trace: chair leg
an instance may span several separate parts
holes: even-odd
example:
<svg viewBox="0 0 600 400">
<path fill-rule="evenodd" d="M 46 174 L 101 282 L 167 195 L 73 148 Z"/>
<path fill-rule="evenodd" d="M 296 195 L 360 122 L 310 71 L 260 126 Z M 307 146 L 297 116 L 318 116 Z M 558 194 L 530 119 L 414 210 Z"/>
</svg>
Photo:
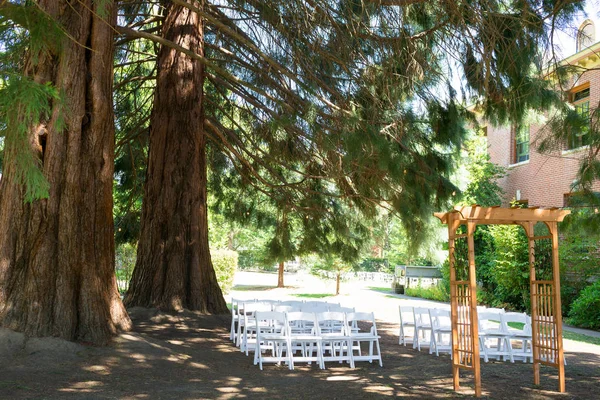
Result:
<svg viewBox="0 0 600 400">
<path fill-rule="evenodd" d="M 420 350 L 419 346 L 419 342 L 418 338 L 419 334 L 418 327 L 416 326 L 414 327 L 413 344 L 413 349 L 417 348 L 418 349 Z"/>
</svg>

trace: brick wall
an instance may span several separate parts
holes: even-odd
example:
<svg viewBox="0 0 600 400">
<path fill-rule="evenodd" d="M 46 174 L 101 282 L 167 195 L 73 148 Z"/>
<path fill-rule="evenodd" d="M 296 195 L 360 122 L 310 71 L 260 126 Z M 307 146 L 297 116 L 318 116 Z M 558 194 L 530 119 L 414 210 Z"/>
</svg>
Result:
<svg viewBox="0 0 600 400">
<path fill-rule="evenodd" d="M 487 132 L 489 151 L 492 162 L 501 166 L 507 167 L 507 176 L 499 180 L 499 185 L 505 190 L 503 207 L 516 197 L 516 191 L 520 190 L 522 200 L 527 200 L 530 206 L 555 207 L 563 207 L 564 195 L 571 192 L 571 185 L 576 177 L 580 159 L 590 151 L 588 146 L 566 152 L 563 148 L 542 155 L 536 151 L 536 139 L 542 135 L 541 126 L 531 125 L 530 130 L 530 161 L 514 165 L 513 145 L 514 135 L 510 127 L 498 127 L 488 126 Z M 600 70 L 595 70 L 584 73 L 573 86 L 579 86 L 589 82 L 590 86 L 590 113 L 600 104 Z M 600 181 L 595 183 L 594 189 L 600 192 Z"/>
</svg>

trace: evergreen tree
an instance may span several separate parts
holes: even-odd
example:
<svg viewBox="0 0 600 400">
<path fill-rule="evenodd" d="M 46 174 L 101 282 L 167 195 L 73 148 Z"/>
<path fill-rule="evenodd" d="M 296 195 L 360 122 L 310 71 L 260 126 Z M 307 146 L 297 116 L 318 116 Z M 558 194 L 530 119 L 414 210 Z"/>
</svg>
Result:
<svg viewBox="0 0 600 400">
<path fill-rule="evenodd" d="M 270 1 L 240 0 L 223 2 L 174 0 L 163 7 L 161 34 L 151 29 L 120 27 L 122 34 L 159 42 L 158 79 L 151 130 L 149 163 L 138 262 L 128 301 L 130 305 L 157 305 L 170 308 L 187 307 L 216 312 L 224 309 L 209 261 L 206 226 L 206 143 L 210 140 L 227 158 L 227 165 L 236 170 L 243 184 L 276 199 L 277 209 L 305 214 L 303 220 L 320 221 L 328 216 L 327 198 L 333 198 L 346 203 L 362 216 L 373 217 L 379 205 L 386 204 L 398 214 L 416 243 L 422 238 L 423 225 L 433 210 L 444 208 L 456 189 L 449 179 L 453 156 L 460 146 L 470 113 L 461 106 L 445 77 L 452 67 L 461 65 L 466 84 L 465 95 L 474 98 L 489 121 L 520 120 L 528 107 L 546 107 L 558 100 L 547 82 L 531 74 L 540 46 L 544 45 L 554 22 L 564 20 L 578 4 L 529 1 L 482 1 L 459 3 L 452 1 L 345 1 L 314 3 L 300 0 Z M 192 99 L 197 108 L 193 109 L 181 103 Z M 173 284 L 165 283 L 163 277 L 173 277 Z M 326 235 L 311 236 L 317 243 Z"/>
<path fill-rule="evenodd" d="M 2 44 L 2 85 L 0 99 L 2 134 L 5 138 L 3 176 L 0 182 L 0 325 L 33 336 L 53 336 L 105 345 L 118 329 L 128 329 L 131 323 L 119 296 L 115 280 L 112 204 L 112 191 L 114 152 L 114 127 L 112 105 L 112 53 L 115 16 L 112 0 L 70 2 L 61 0 L 17 3 L 2 2 L 0 9 L 0 40 Z"/>
</svg>

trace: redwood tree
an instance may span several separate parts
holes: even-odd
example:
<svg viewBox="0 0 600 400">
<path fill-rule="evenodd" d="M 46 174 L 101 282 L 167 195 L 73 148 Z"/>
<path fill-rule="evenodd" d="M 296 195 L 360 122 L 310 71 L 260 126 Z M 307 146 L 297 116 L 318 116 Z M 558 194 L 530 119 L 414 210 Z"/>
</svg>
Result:
<svg viewBox="0 0 600 400">
<path fill-rule="evenodd" d="M 219 202 L 227 205 L 238 221 L 248 220 L 260 199 L 240 197 L 255 191 L 270 197 L 276 209 L 296 214 L 306 238 L 300 249 L 330 248 L 327 237 L 331 230 L 353 234 L 340 220 L 335 203 L 342 203 L 364 221 L 377 214 L 377 206 L 384 206 L 399 215 L 415 244 L 423 237 L 423 227 L 433 210 L 446 208 L 457 189 L 450 179 L 454 157 L 459 157 L 466 124 L 474 122 L 474 115 L 463 104 L 472 102 L 492 122 L 521 121 L 527 108 L 543 108 L 558 100 L 547 82 L 531 73 L 548 34 L 580 6 L 572 3 L 490 0 L 471 2 L 411 0 L 367 1 L 244 0 L 228 1 L 171 0 L 164 5 L 164 17 L 148 14 L 119 29 L 124 35 L 159 42 L 158 82 L 150 136 L 150 160 L 147 177 L 138 262 L 127 300 L 128 304 L 221 311 L 224 303 L 214 282 L 206 240 L 206 185 L 204 145 L 210 137 L 211 185 Z M 450 72 L 459 74 L 463 84 L 460 100 L 451 84 Z M 233 199 L 222 198 L 233 189 L 240 195 Z M 162 20 L 162 31 L 151 25 Z"/>
<path fill-rule="evenodd" d="M 0 325 L 33 336 L 57 336 L 65 339 L 104 344 L 120 329 L 129 329 L 131 323 L 118 294 L 114 271 L 114 254 L 112 200 L 114 141 L 114 127 L 112 105 L 112 64 L 114 17 L 113 2 L 50 0 L 42 0 L 31 6 L 3 4 L 1 9 L 5 24 L 12 20 L 28 31 L 27 57 L 20 53 L 25 73 L 19 77 L 9 74 L 5 88 L 11 96 L 3 99 L 3 106 L 14 101 L 14 108 L 5 108 L 5 151 L 3 175 L 0 185 Z M 51 31 L 43 31 L 41 23 L 63 34 L 40 45 L 34 35 L 49 36 Z M 47 198 L 38 199 L 40 187 L 48 189 Z M 51 88 L 55 88 L 53 99 L 46 98 Z M 48 185 L 34 180 L 43 176 Z M 27 96 L 35 91 L 39 96 Z"/>
<path fill-rule="evenodd" d="M 206 136 L 204 128 L 204 67 L 202 63 L 168 46 L 162 46 L 159 52 L 157 67 L 158 72 L 153 112 L 151 117 L 149 158 L 136 266 L 125 301 L 128 306 L 157 307 L 170 310 L 188 309 L 214 313 L 227 313 L 227 308 L 211 262 L 208 239 L 207 203 Z M 165 7 L 165 17 L 162 27 L 162 35 L 164 39 L 190 50 L 199 56 L 203 56 L 203 25 L 199 15 L 182 6 L 169 3 Z"/>
</svg>

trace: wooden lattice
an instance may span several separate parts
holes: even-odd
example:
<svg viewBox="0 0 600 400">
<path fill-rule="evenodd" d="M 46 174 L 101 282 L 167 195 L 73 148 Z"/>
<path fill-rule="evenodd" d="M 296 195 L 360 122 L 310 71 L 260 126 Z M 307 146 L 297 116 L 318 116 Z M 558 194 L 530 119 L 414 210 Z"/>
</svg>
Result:
<svg viewBox="0 0 600 400">
<path fill-rule="evenodd" d="M 481 397 L 481 386 L 476 299 L 475 257 L 473 236 L 477 224 L 517 224 L 524 228 L 529 241 L 529 253 L 532 329 L 532 340 L 534 383 L 540 384 L 540 363 L 558 368 L 559 392 L 565 392 L 564 359 L 562 344 L 562 325 L 558 247 L 558 223 L 570 212 L 565 210 L 532 208 L 526 209 L 505 209 L 494 207 L 471 206 L 458 208 L 451 212 L 434 214 L 444 223 L 448 225 L 453 353 L 453 378 L 455 391 L 459 389 L 459 369 L 473 370 L 476 396 Z M 537 228 L 535 224 L 542 222 Z M 536 234 L 540 229 L 544 232 Z"/>
</svg>

